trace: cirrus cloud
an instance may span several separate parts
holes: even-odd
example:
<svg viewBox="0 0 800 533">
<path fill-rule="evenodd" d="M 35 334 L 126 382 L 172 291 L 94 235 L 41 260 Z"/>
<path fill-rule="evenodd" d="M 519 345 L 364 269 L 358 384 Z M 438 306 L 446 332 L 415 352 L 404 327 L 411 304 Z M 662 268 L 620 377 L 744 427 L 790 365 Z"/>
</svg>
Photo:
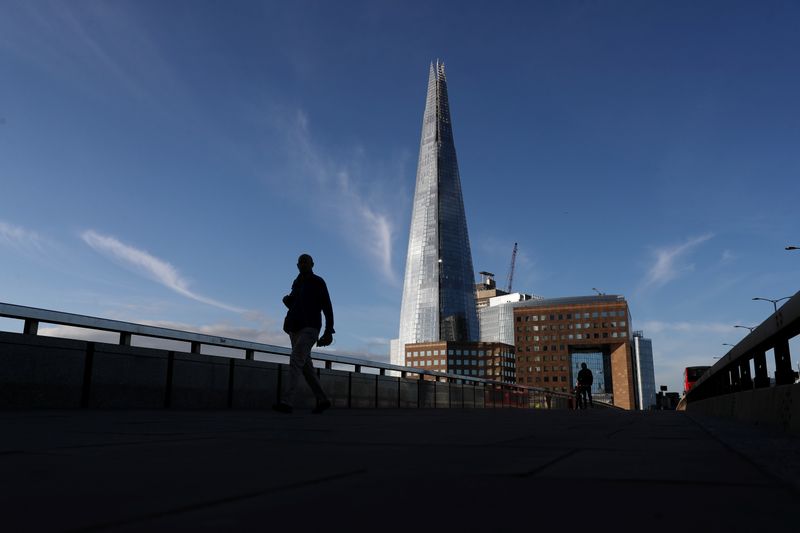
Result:
<svg viewBox="0 0 800 533">
<path fill-rule="evenodd" d="M 247 310 L 200 295 L 189 288 L 189 282 L 181 276 L 177 269 L 169 263 L 135 247 L 125 244 L 113 237 L 100 234 L 92 230 L 86 230 L 80 235 L 84 242 L 99 253 L 116 261 L 177 293 L 194 300 L 226 310 L 243 314 Z"/>
<path fill-rule="evenodd" d="M 687 255 L 694 248 L 712 238 L 714 234 L 708 233 L 698 237 L 692 238 L 681 244 L 657 248 L 653 249 L 654 262 L 650 268 L 643 282 L 643 287 L 660 287 L 677 278 L 681 273 L 693 270 L 694 264 L 682 264 L 680 260 Z"/>
</svg>

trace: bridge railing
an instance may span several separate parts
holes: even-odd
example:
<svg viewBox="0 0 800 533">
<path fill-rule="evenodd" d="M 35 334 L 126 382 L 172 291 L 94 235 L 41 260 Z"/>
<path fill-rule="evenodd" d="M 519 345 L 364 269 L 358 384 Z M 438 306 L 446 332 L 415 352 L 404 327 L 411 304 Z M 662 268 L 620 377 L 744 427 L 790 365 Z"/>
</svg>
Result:
<svg viewBox="0 0 800 533">
<path fill-rule="evenodd" d="M 788 341 L 800 333 L 800 291 L 787 301 L 716 362 L 695 384 L 685 397 L 689 406 L 693 402 L 736 392 L 771 387 L 771 381 L 767 365 L 767 351 L 772 350 L 774 354 L 774 384 L 778 386 L 792 384 L 796 379 L 796 374 L 793 369 Z"/>
<path fill-rule="evenodd" d="M 460 397 L 463 406 L 465 395 L 465 386 L 472 389 L 472 405 L 477 405 L 476 398 L 479 393 L 481 399 L 480 404 L 485 407 L 571 408 L 573 399 L 570 394 L 534 387 L 457 374 L 438 372 L 419 368 L 402 366 L 343 355 L 314 351 L 311 355 L 313 360 L 321 362 L 326 370 L 344 368 L 365 378 L 369 375 L 375 375 L 375 405 L 378 406 L 378 390 L 379 380 L 395 376 L 400 391 L 400 381 L 416 381 L 418 391 L 432 387 L 432 407 L 442 406 L 436 391 L 436 383 L 443 383 L 460 386 Z M 23 321 L 22 333 L 27 336 L 36 336 L 42 324 L 58 325 L 114 333 L 120 346 L 132 346 L 133 337 L 142 337 L 187 343 L 191 354 L 201 354 L 220 358 L 216 354 L 203 354 L 203 346 L 221 347 L 240 352 L 241 359 L 255 361 L 257 353 L 288 358 L 292 350 L 286 347 L 141 324 L 23 306 L 0 302 L 0 316 Z M 352 380 L 348 379 L 347 394 L 347 405 L 352 406 Z M 447 393 L 446 406 L 453 407 L 453 403 L 449 386 L 441 386 Z M 600 407 L 612 407 L 612 405 L 595 402 Z M 402 405 L 398 391 L 398 406 Z M 423 402 L 418 400 L 417 407 L 422 406 Z"/>
</svg>

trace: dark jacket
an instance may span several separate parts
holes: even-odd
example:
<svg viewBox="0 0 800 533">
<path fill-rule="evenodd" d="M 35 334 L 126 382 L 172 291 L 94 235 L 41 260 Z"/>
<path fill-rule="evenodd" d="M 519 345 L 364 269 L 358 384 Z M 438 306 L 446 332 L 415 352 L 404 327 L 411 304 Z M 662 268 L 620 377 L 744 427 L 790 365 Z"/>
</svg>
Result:
<svg viewBox="0 0 800 533">
<path fill-rule="evenodd" d="M 321 328 L 321 317 L 320 313 L 324 313 L 326 324 L 325 332 L 335 333 L 333 326 L 334 320 L 332 306 L 326 284 L 322 278 L 312 273 L 300 273 L 293 282 L 291 293 L 282 300 L 287 307 L 288 311 L 284 323 L 284 331 L 288 333 L 294 332 L 306 327 Z"/>
<path fill-rule="evenodd" d="M 579 371 L 578 376 L 578 381 L 579 385 L 584 386 L 591 386 L 593 383 L 593 375 L 590 369 L 584 368 Z"/>
</svg>

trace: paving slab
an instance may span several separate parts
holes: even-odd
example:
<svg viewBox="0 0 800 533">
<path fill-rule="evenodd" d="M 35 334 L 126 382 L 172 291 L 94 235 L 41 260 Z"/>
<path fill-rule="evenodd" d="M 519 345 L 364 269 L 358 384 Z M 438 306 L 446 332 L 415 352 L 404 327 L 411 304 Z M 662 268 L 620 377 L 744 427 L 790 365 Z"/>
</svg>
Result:
<svg viewBox="0 0 800 533">
<path fill-rule="evenodd" d="M 302 411 L 289 416 L 266 411 L 115 411 L 87 410 L 0 412 L 0 503 L 5 531 L 102 531 L 363 530 L 398 531 L 402 530 L 505 531 L 548 527 L 566 529 L 589 521 L 597 530 L 708 531 L 798 530 L 800 445 L 798 439 L 735 422 L 672 412 L 635 413 L 609 410 L 539 411 L 511 409 L 332 409 L 319 416 Z"/>
</svg>

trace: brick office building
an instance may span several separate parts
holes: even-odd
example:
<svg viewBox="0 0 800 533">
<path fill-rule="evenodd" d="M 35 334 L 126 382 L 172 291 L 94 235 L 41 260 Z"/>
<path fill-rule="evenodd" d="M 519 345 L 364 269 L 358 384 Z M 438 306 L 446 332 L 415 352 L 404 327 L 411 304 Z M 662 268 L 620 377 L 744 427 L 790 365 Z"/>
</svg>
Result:
<svg viewBox="0 0 800 533">
<path fill-rule="evenodd" d="M 479 342 L 438 341 L 432 342 L 405 344 L 405 366 L 487 379 L 508 383 L 516 383 L 514 352 L 514 347 L 503 343 Z"/>
<path fill-rule="evenodd" d="M 515 304 L 513 313 L 517 368 L 516 375 L 518 383 L 570 393 L 574 386 L 580 363 L 585 361 L 593 371 L 595 384 L 592 389 L 595 396 L 612 401 L 615 405 L 628 409 L 636 408 L 630 342 L 630 315 L 625 297 L 614 295 L 593 296 L 534 300 Z"/>
</svg>

